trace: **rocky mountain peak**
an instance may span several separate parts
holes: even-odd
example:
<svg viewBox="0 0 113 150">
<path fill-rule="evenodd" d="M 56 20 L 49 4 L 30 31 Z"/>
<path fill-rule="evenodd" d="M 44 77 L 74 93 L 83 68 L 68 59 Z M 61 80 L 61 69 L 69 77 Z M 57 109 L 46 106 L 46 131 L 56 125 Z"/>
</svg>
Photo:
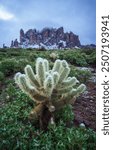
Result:
<svg viewBox="0 0 113 150">
<path fill-rule="evenodd" d="M 31 47 L 39 48 L 43 47 L 47 49 L 51 49 L 68 48 L 73 48 L 77 46 L 78 48 L 81 45 L 80 42 L 78 35 L 77 35 L 72 32 L 68 32 L 70 33 L 66 32 L 65 34 L 64 29 L 65 28 L 61 27 L 57 29 L 55 28 L 51 28 L 45 27 L 47 28 L 44 28 L 40 31 L 39 31 L 35 29 L 30 29 L 27 31 L 25 33 L 23 29 L 20 29 L 20 42 L 17 41 L 17 38 L 16 40 L 11 42 L 11 47 L 22 47 L 26 48 Z"/>
</svg>

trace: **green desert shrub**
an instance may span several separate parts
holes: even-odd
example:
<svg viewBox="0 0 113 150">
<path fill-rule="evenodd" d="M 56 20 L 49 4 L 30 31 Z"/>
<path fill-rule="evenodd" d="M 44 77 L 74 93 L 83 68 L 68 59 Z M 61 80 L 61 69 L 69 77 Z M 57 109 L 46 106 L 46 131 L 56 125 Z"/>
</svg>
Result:
<svg viewBox="0 0 113 150">
<path fill-rule="evenodd" d="M 3 99 L 5 103 L 5 105 L 0 108 L 0 150 L 28 150 L 26 149 L 34 150 L 38 150 L 36 149 L 43 150 L 95 150 L 96 148 L 95 133 L 92 129 L 74 127 L 73 123 L 68 126 L 67 122 L 73 122 L 74 116 L 72 108 L 72 106 L 67 104 L 58 111 L 56 112 L 55 116 L 55 120 L 56 124 L 50 124 L 49 122 L 48 128 L 44 131 L 40 130 L 39 126 L 37 124 L 40 122 L 34 121 L 29 119 L 29 115 L 32 110 L 36 105 L 36 103 L 32 101 L 32 99 L 21 91 L 19 89 L 14 83 L 11 79 L 7 79 L 4 83 L 8 86 L 2 92 L 4 91 L 6 95 Z M 42 52 L 35 51 L 35 50 L 29 55 L 30 50 L 28 51 L 25 50 L 24 52 L 20 50 L 15 49 L 16 53 L 14 55 L 12 54 L 15 59 L 10 58 L 10 49 L 5 51 L 9 52 L 8 56 L 4 55 L 4 59 L 1 59 L 0 66 L 0 70 L 4 75 L 4 76 L 8 75 L 12 75 L 16 72 L 21 71 L 23 74 L 23 68 L 28 64 L 30 64 L 34 70 L 35 66 L 33 62 L 32 62 L 35 58 L 36 56 L 40 56 L 44 58 L 50 58 L 50 52 L 46 51 Z M 71 77 L 76 76 L 79 81 L 80 79 L 80 83 L 88 78 L 88 72 L 80 71 L 76 70 L 75 67 L 71 66 L 70 65 L 71 69 L 69 76 Z M 67 50 L 65 54 L 62 50 L 61 53 L 65 55 L 61 57 L 63 58 L 62 59 L 66 58 L 67 61 L 69 56 L 69 62 L 71 62 L 71 55 L 65 56 L 67 55 L 66 54 L 71 53 L 71 52 Z M 51 70 L 54 65 L 51 61 L 50 64 L 51 62 L 50 69 Z M 8 94 L 9 98 L 8 102 L 7 103 L 6 97 Z M 76 64 L 73 56 L 74 64 Z M 80 84 L 77 84 L 77 85 L 76 89 L 79 85 Z M 85 55 L 83 57 L 86 59 Z M 59 52 L 58 53 L 60 56 Z M 29 56 L 31 55 L 32 57 Z M 6 67 L 5 65 L 6 62 Z M 0 95 L 1 97 L 1 92 Z"/>
<path fill-rule="evenodd" d="M 86 56 L 83 52 L 83 54 L 77 54 L 76 57 L 76 65 L 81 66 L 87 66 L 88 65 L 86 61 Z"/>
<path fill-rule="evenodd" d="M 87 49 L 89 48 L 80 50 L 82 52 L 86 54 L 87 55 L 89 55 L 93 53 L 96 53 L 96 49 L 95 48 L 93 49 Z"/>
<path fill-rule="evenodd" d="M 84 128 L 84 129 L 72 126 L 71 128 L 67 127 L 66 126 L 65 121 L 69 119 L 73 119 L 73 117 L 68 118 L 70 114 L 71 116 L 71 108 L 67 106 L 64 109 L 65 114 L 60 112 L 59 111 L 57 115 L 62 116 L 62 119 L 55 125 L 50 125 L 48 126 L 48 130 L 45 132 L 40 130 L 36 128 L 34 124 L 31 123 L 28 119 L 29 113 L 31 110 L 33 106 L 33 101 L 27 96 L 22 92 L 17 89 L 16 92 L 15 100 L 14 100 L 1 109 L 0 110 L 1 117 L 0 118 L 0 135 L 1 139 L 0 146 L 0 150 L 8 149 L 9 150 L 15 149 L 16 150 L 20 149 L 21 150 L 26 150 L 28 149 L 33 150 L 37 149 L 44 150 L 77 150 L 83 150 L 81 149 L 90 150 L 95 150 L 96 143 L 95 138 L 95 133 L 93 130 Z"/>
<path fill-rule="evenodd" d="M 16 72 L 20 70 L 22 71 L 24 67 L 28 64 L 29 61 L 26 59 L 18 59 L 20 60 L 13 58 L 11 59 L 6 59 L 0 62 L 0 69 L 4 74 L 5 76 L 10 75 L 12 75 Z"/>
<path fill-rule="evenodd" d="M 64 59 L 71 63 L 72 64 L 79 66 L 87 66 L 88 65 L 86 61 L 86 57 L 88 57 L 84 54 L 86 53 L 81 53 L 76 51 L 72 51 L 68 52 L 67 51 L 63 53 L 59 53 L 59 57 L 60 59 Z"/>
<path fill-rule="evenodd" d="M 23 68 L 29 63 L 32 67 L 33 65 L 32 61 L 30 61 L 27 59 L 19 59 L 17 62 L 17 64 L 15 72 L 18 71 L 23 71 Z"/>
<path fill-rule="evenodd" d="M 72 105 L 68 105 L 64 106 L 61 110 L 60 109 L 58 113 L 57 111 L 55 115 L 56 117 L 56 122 L 62 121 L 62 119 L 64 123 L 69 123 L 70 124 L 74 119 L 74 115 L 72 107 Z"/>
<path fill-rule="evenodd" d="M 17 62 L 16 59 L 8 59 L 1 61 L 0 65 L 0 69 L 5 75 L 9 75 L 15 72 L 14 71 L 14 70 L 16 67 Z"/>
<path fill-rule="evenodd" d="M 0 82 L 4 81 L 5 77 L 3 72 L 0 71 Z"/>
<path fill-rule="evenodd" d="M 89 55 L 88 56 L 86 62 L 87 60 L 87 63 L 91 65 L 96 66 L 96 52 L 95 51 L 93 52 Z"/>
<path fill-rule="evenodd" d="M 76 76 L 79 81 L 85 84 L 90 78 L 92 75 L 91 71 L 89 70 L 79 69 L 75 67 L 72 67 L 72 70 L 70 72 L 70 76 Z"/>
<path fill-rule="evenodd" d="M 11 101 L 15 99 L 16 93 L 16 89 L 14 85 L 14 83 L 9 83 L 6 88 L 5 91 L 7 94 L 7 95 Z"/>
</svg>

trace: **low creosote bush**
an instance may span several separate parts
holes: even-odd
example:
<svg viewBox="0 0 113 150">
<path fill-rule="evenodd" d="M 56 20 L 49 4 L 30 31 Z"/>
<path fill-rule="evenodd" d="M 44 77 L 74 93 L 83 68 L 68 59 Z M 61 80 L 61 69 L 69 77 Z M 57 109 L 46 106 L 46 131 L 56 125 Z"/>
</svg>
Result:
<svg viewBox="0 0 113 150">
<path fill-rule="evenodd" d="M 31 66 L 29 65 L 28 64 L 25 68 L 25 74 L 21 74 L 20 72 L 15 75 L 15 80 L 18 85 L 22 91 L 26 93 L 31 99 L 35 101 L 36 105 L 36 107 L 31 111 L 30 118 L 34 118 L 38 120 L 39 120 L 41 129 L 42 127 L 43 129 L 45 125 L 47 126 L 49 122 L 52 124 L 54 124 L 54 112 L 65 106 L 66 104 L 70 104 L 74 102 L 75 100 L 74 96 L 75 97 L 78 97 L 86 88 L 87 87 L 83 84 L 80 85 L 75 88 L 74 87 L 78 82 L 78 80 L 74 77 L 68 77 L 70 70 L 68 63 L 64 60 L 56 60 L 54 64 L 52 69 L 49 68 L 49 63 L 46 59 L 38 58 L 37 57 L 36 64 L 36 73 L 33 71 Z"/>
</svg>

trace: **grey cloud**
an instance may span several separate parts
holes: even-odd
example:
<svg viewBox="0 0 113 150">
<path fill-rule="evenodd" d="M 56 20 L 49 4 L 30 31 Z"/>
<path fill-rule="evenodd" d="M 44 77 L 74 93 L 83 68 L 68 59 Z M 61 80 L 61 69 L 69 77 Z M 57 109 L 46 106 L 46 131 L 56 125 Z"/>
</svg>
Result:
<svg viewBox="0 0 113 150">
<path fill-rule="evenodd" d="M 58 0 L 29 0 L 5 0 L 7 1 L 1 0 L 0 4 L 7 8 L 7 10 L 13 14 L 14 14 L 15 18 L 15 20 L 4 22 L 5 21 L 0 21 L 0 47 L 3 42 L 7 44 L 11 44 L 9 42 L 13 39 L 18 38 L 19 36 L 19 32 L 20 28 L 27 30 L 30 28 L 35 28 L 40 30 L 44 27 L 58 27 L 63 26 L 66 31 L 73 31 L 74 33 L 79 35 L 82 44 L 86 44 L 95 43 L 96 33 L 96 11 L 95 0 Z"/>
</svg>

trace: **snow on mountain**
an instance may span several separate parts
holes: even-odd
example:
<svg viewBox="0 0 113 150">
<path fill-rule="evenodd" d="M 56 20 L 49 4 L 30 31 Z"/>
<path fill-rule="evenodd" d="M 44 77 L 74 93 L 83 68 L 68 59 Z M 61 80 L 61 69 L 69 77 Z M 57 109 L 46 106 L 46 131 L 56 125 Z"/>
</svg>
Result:
<svg viewBox="0 0 113 150">
<path fill-rule="evenodd" d="M 37 31 L 36 29 L 30 29 L 26 32 L 25 33 L 23 29 L 20 30 L 20 42 L 17 41 L 17 39 L 11 42 L 11 47 L 15 47 L 28 48 L 37 48 L 54 49 L 71 48 L 79 47 L 81 46 L 80 42 L 79 37 L 72 32 L 67 33 L 69 32 L 64 33 L 64 31 L 63 27 L 61 27 L 57 29 L 55 28 L 45 28 L 41 31 Z"/>
</svg>

